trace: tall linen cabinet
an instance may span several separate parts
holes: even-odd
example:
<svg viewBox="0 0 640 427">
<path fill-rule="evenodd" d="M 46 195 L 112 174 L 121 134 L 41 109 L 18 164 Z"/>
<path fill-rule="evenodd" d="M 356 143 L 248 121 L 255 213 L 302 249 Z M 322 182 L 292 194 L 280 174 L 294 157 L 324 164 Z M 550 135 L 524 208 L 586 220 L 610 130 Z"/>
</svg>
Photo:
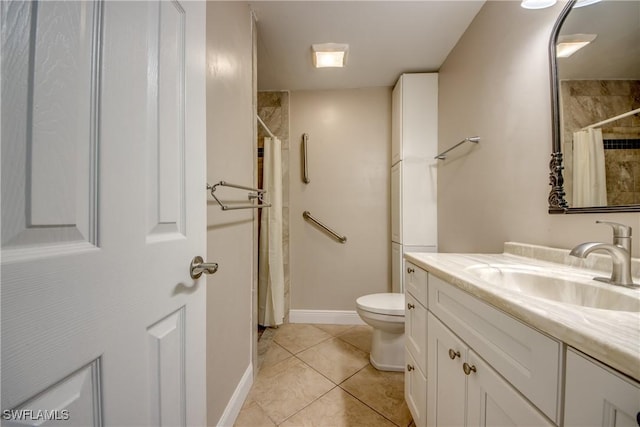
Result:
<svg viewBox="0 0 640 427">
<path fill-rule="evenodd" d="M 438 143 L 437 139 L 438 73 L 413 73 L 401 75 L 393 90 L 392 99 L 391 199 L 392 292 L 404 292 L 403 276 L 404 270 L 403 253 L 408 252 L 437 252 L 437 176 L 436 159 Z"/>
</svg>

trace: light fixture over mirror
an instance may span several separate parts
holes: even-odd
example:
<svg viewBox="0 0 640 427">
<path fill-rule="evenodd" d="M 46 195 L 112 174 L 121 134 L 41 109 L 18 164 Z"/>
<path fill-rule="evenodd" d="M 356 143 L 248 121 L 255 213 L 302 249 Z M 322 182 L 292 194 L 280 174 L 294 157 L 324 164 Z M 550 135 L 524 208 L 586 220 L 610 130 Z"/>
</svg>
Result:
<svg viewBox="0 0 640 427">
<path fill-rule="evenodd" d="M 550 182 L 552 188 L 548 200 L 550 213 L 633 212 L 640 210 L 640 1 L 609 0 L 598 2 L 591 0 L 572 0 L 564 8 L 553 29 L 549 46 L 550 56 L 553 130 L 552 157 L 550 164 Z M 590 35 L 591 42 L 570 56 L 560 57 L 561 41 L 586 42 L 584 35 Z"/>
<path fill-rule="evenodd" d="M 559 35 L 556 47 L 556 56 L 559 58 L 567 58 L 569 57 L 596 39 L 597 35 L 595 34 L 574 34 L 570 35 Z"/>
<path fill-rule="evenodd" d="M 574 9 L 594 4 L 599 2 L 603 0 L 577 0 L 575 4 L 573 6 Z"/>
</svg>

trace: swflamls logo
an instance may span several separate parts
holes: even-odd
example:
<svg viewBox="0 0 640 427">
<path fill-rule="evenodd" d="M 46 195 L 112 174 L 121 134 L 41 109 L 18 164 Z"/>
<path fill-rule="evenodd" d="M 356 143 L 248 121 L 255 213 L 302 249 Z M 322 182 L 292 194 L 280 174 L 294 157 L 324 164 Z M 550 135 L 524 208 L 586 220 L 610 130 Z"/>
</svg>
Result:
<svg viewBox="0 0 640 427">
<path fill-rule="evenodd" d="M 43 410 L 22 409 L 18 410 L 2 410 L 2 419 L 14 421 L 66 421 L 70 419 L 69 411 L 65 409 L 61 410 Z"/>
</svg>

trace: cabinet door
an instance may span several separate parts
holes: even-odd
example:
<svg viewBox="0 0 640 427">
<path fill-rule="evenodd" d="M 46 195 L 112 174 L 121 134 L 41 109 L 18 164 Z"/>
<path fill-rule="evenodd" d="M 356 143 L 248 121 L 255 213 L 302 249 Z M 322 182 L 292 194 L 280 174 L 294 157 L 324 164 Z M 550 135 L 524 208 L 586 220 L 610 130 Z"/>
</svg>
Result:
<svg viewBox="0 0 640 427">
<path fill-rule="evenodd" d="M 476 354 L 471 349 L 468 353 L 467 363 L 471 370 L 468 375 L 462 370 L 462 375 L 467 375 L 467 427 L 520 426 L 555 426 L 527 400 L 523 397 Z"/>
<path fill-rule="evenodd" d="M 428 312 L 428 368 L 427 372 L 428 384 L 427 405 L 428 409 L 427 416 L 427 425 L 435 427 L 453 426 L 458 427 L 465 425 L 465 383 L 466 379 L 462 369 L 463 361 L 466 357 L 467 349 L 463 342 L 450 331 L 432 314 Z"/>
<path fill-rule="evenodd" d="M 391 169 L 391 241 L 402 244 L 402 189 L 401 163 L 396 163 Z"/>
<path fill-rule="evenodd" d="M 427 355 L 427 309 L 421 304 L 410 293 L 406 293 L 405 322 L 405 344 L 407 348 L 412 354 L 421 370 L 426 373 Z"/>
<path fill-rule="evenodd" d="M 426 378 L 413 357 L 410 352 L 406 349 L 406 360 L 407 364 L 405 374 L 405 399 L 408 407 L 412 415 L 414 422 L 417 427 L 422 427 L 426 426 L 427 388 Z"/>
<path fill-rule="evenodd" d="M 401 186 L 402 190 L 401 201 L 401 241 L 404 245 L 415 246 L 437 246 L 437 170 L 425 160 L 404 159 L 400 162 L 401 168 Z"/>
<path fill-rule="evenodd" d="M 404 285 L 406 292 L 411 293 L 413 297 L 417 299 L 419 303 L 426 307 L 428 302 L 427 296 L 428 292 L 427 286 L 428 278 L 428 273 L 423 269 L 408 261 L 405 261 L 404 280 Z"/>
<path fill-rule="evenodd" d="M 391 165 L 395 164 L 402 159 L 401 152 L 402 154 L 402 113 L 403 115 L 402 106 L 402 75 L 393 90 L 392 95 L 392 142 Z"/>
<path fill-rule="evenodd" d="M 403 264 L 404 266 L 403 257 L 403 247 L 399 243 L 391 242 L 391 262 L 392 268 L 391 275 L 392 293 L 404 293 L 404 288 L 403 279 L 404 273 Z"/>
<path fill-rule="evenodd" d="M 565 418 L 564 425 L 568 427 L 604 426 L 608 427 L 637 427 L 640 423 L 640 384 L 632 381 L 599 364 L 592 361 L 570 349 L 567 351 L 566 366 L 565 409 Z"/>
</svg>

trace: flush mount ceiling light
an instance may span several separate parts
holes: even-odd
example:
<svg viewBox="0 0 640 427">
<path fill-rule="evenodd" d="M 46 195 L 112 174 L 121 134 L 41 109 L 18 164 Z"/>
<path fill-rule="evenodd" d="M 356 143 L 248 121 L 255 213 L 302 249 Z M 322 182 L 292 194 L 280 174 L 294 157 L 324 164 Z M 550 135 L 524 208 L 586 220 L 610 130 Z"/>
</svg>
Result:
<svg viewBox="0 0 640 427">
<path fill-rule="evenodd" d="M 598 36 L 595 34 L 573 34 L 571 35 L 563 35 L 559 36 L 556 46 L 556 56 L 559 58 L 565 58 L 570 56 L 576 52 L 580 49 L 592 42 Z"/>
<path fill-rule="evenodd" d="M 557 1 L 558 0 L 522 0 L 521 4 L 521 8 L 522 7 L 526 9 L 541 9 L 550 7 L 554 5 Z"/>
<path fill-rule="evenodd" d="M 311 48 L 312 50 L 312 56 L 313 64 L 316 68 L 333 67 L 345 67 L 348 50 L 348 44 L 332 43 L 325 43 L 321 44 L 312 44 Z"/>
</svg>

